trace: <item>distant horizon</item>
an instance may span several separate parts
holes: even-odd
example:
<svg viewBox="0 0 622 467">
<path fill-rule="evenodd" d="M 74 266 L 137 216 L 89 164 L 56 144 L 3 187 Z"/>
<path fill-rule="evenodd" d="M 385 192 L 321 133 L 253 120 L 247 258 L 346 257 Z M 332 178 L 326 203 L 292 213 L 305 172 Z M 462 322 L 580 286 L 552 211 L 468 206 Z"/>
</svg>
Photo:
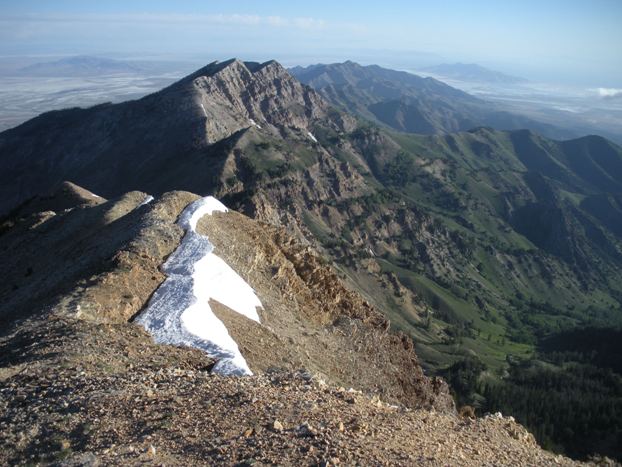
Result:
<svg viewBox="0 0 622 467">
<path fill-rule="evenodd" d="M 8 54 L 0 55 L 0 66 L 2 60 L 13 59 L 23 59 L 31 63 L 41 63 L 52 62 L 67 58 L 80 57 L 91 57 L 124 61 L 168 62 L 191 63 L 198 67 L 216 61 L 224 61 L 235 58 L 245 61 L 265 62 L 275 60 L 287 67 L 340 63 L 351 61 L 363 66 L 376 65 L 386 68 L 410 72 L 415 74 L 422 71 L 426 68 L 442 65 L 474 65 L 482 67 L 488 70 L 527 80 L 526 81 L 575 86 L 595 89 L 599 87 L 605 89 L 610 88 L 622 92 L 622 80 L 614 82 L 605 82 L 605 86 L 595 86 L 594 82 L 588 78 L 584 80 L 570 79 L 536 70 L 517 69 L 516 67 L 506 67 L 502 64 L 472 61 L 456 60 L 419 51 L 411 51 L 410 55 L 393 51 L 386 51 L 376 54 L 370 51 L 357 51 L 359 58 L 355 55 L 331 54 L 319 56 L 292 56 L 280 54 L 250 54 L 232 53 L 205 54 L 199 53 L 185 54 L 157 54 L 133 52 L 54 53 L 38 54 Z"/>
<path fill-rule="evenodd" d="M 521 79 L 525 82 L 510 84 L 508 88 L 526 86 L 549 86 L 550 90 L 577 95 L 589 94 L 596 98 L 622 100 L 622 86 L 594 86 L 591 82 L 583 83 L 557 81 L 554 76 L 548 77 L 514 73 L 507 70 L 475 62 L 465 62 L 446 60 L 442 57 L 415 51 L 412 56 L 396 60 L 385 52 L 381 60 L 376 61 L 371 55 L 360 59 L 350 57 L 344 58 L 338 55 L 315 59 L 310 57 L 303 59 L 299 56 L 294 57 L 262 56 L 252 55 L 248 57 L 241 54 L 218 54 L 210 56 L 203 54 L 152 55 L 139 53 L 121 53 L 107 52 L 107 53 L 12 55 L 0 55 L 0 75 L 7 75 L 7 70 L 16 71 L 33 64 L 54 63 L 66 59 L 83 57 L 132 62 L 144 62 L 177 64 L 189 73 L 215 61 L 227 61 L 235 58 L 244 61 L 266 62 L 274 59 L 286 67 L 324 65 L 351 62 L 364 66 L 374 65 L 422 76 L 430 76 L 471 93 L 473 81 L 463 81 L 434 73 L 428 70 L 439 65 L 473 65 L 495 73 L 500 73 L 509 77 Z M 2 60 L 16 60 L 11 66 Z M 170 72 L 174 73 L 180 70 L 171 67 Z"/>
<path fill-rule="evenodd" d="M 532 79 L 587 85 L 594 87 L 622 87 L 622 3 L 614 0 L 595 0 L 588 2 L 573 0 L 498 2 L 487 0 L 466 3 L 455 0 L 446 0 L 434 5 L 421 1 L 389 0 L 381 7 L 371 2 L 331 2 L 319 0 L 312 5 L 273 1 L 258 3 L 249 0 L 237 2 L 233 5 L 209 4 L 196 0 L 175 3 L 162 0 L 123 2 L 116 0 L 105 2 L 66 0 L 47 2 L 40 0 L 23 0 L 18 3 L 0 3 L 0 56 L 65 55 L 157 55 L 167 59 L 176 58 L 237 56 L 245 59 L 272 58 L 291 64 L 352 60 L 400 68 L 448 63 L 473 63 L 508 74 Z"/>
<path fill-rule="evenodd" d="M 275 58 L 285 67 L 338 63 L 351 60 L 362 65 L 376 65 L 421 76 L 430 76 L 481 99 L 503 106 L 506 110 L 554 125 L 560 124 L 578 128 L 578 134 L 601 134 L 622 145 L 622 89 L 618 87 L 566 84 L 553 81 L 537 81 L 530 75 L 509 73 L 497 68 L 485 67 L 491 71 L 528 79 L 524 82 L 488 80 L 486 76 L 479 80 L 468 75 L 458 76 L 443 75 L 409 63 L 436 65 L 443 62 L 428 54 L 416 61 L 407 57 L 392 57 L 384 54 L 383 59 L 332 56 L 328 57 L 278 57 L 267 55 L 215 54 L 153 55 L 110 52 L 106 54 L 51 54 L 26 57 L 20 56 L 0 57 L 0 109 L 0 131 L 17 125 L 43 112 L 75 106 L 87 107 L 105 102 L 116 103 L 139 98 L 163 88 L 215 60 L 224 61 L 234 57 L 246 61 L 264 62 Z M 113 59 L 129 62 L 129 67 L 103 63 L 69 63 L 56 67 L 30 67 L 77 56 Z"/>
</svg>

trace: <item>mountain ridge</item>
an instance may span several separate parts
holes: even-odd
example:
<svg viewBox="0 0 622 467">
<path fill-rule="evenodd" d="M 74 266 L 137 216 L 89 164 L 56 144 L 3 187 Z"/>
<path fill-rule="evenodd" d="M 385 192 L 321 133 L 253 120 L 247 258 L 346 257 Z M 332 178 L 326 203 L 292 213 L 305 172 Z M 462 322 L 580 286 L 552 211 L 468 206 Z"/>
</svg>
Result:
<svg viewBox="0 0 622 467">
<path fill-rule="evenodd" d="M 106 196 L 113 195 L 105 186 L 93 185 L 93 179 L 100 176 L 101 166 L 97 167 L 97 157 L 105 157 L 107 177 L 112 180 L 127 180 L 127 173 L 135 173 L 143 162 L 159 172 L 174 171 L 172 155 L 183 153 L 187 164 L 190 160 L 203 169 L 184 176 L 172 177 L 168 185 L 204 193 L 213 183 L 205 173 L 212 171 L 209 166 L 223 162 L 203 155 L 219 148 L 212 142 L 221 142 L 226 145 L 226 139 L 257 125 L 267 125 L 263 130 L 278 135 L 279 131 L 274 125 L 282 126 L 286 121 L 299 130 L 301 138 L 307 138 L 309 122 L 325 117 L 328 107 L 312 89 L 305 88 L 272 62 L 257 67 L 253 75 L 240 60 L 233 60 L 220 64 L 208 64 L 209 75 L 203 76 L 204 68 L 161 91 L 135 101 L 86 109 L 72 109 L 44 114 L 2 134 L 0 138 L 0 158 L 4 160 L 4 183 L 10 184 L 10 179 L 32 160 L 43 147 L 52 152 L 45 158 L 57 166 L 46 164 L 47 177 L 58 171 L 51 182 L 59 183 L 65 178 L 72 178 Z M 48 181 L 31 174 L 16 187 L 4 186 L 1 213 L 35 194 L 27 185 L 37 186 L 37 190 L 51 186 Z M 150 181 L 158 177 L 152 172 L 137 178 L 133 175 L 130 182 L 145 191 L 160 193 L 166 189 Z M 54 146 L 37 139 L 37 131 L 45 127 L 53 132 Z M 78 167 L 79 173 L 67 172 L 58 166 L 60 160 Z M 347 119 L 332 118 L 326 121 L 336 127 L 350 124 Z M 202 95 L 211 95 L 210 106 L 202 103 Z M 253 100 L 248 91 L 243 92 L 252 82 Z M 234 95 L 239 96 L 234 103 L 229 98 Z M 27 137 L 28 145 L 21 144 Z M 237 76 L 247 81 L 235 80 Z"/>
<path fill-rule="evenodd" d="M 563 268 L 589 263 L 590 242 L 602 244 L 608 253 L 596 253 L 607 264 L 616 263 L 616 223 L 605 219 L 603 225 L 613 226 L 613 236 L 599 234 L 603 207 L 612 204 L 597 185 L 608 179 L 609 196 L 614 196 L 620 185 L 615 163 L 621 151 L 599 137 L 585 137 L 558 144 L 527 130 L 503 132 L 481 128 L 465 133 L 426 137 L 404 136 L 361 126 L 354 118 L 333 109 L 313 90 L 297 83 L 278 63 L 271 61 L 259 64 L 234 59 L 210 64 L 160 92 L 111 109 L 124 116 L 128 123 L 100 132 L 90 142 L 73 136 L 92 124 L 87 118 L 69 119 L 61 137 L 67 142 L 54 148 L 20 147 L 23 133 L 36 135 L 33 121 L 0 135 L 0 161 L 14 160 L 43 163 L 52 168 L 50 175 L 17 166 L 13 175 L 5 170 L 4 186 L 7 194 L 16 191 L 12 184 L 18 178 L 22 187 L 26 186 L 25 174 L 48 178 L 48 182 L 37 181 L 31 194 L 66 175 L 110 198 L 134 187 L 156 194 L 171 188 L 196 188 L 200 194 L 216 193 L 235 208 L 267 222 L 285 226 L 305 241 L 328 246 L 327 236 L 341 237 L 346 228 L 354 230 L 355 213 L 333 213 L 329 202 L 357 205 L 367 197 L 387 196 L 387 188 L 395 193 L 414 181 L 409 171 L 421 172 L 421 183 L 429 184 L 429 200 L 420 197 L 415 204 L 407 194 L 408 205 L 426 227 L 439 214 L 454 222 L 453 206 L 443 215 L 438 202 L 467 206 L 458 198 L 472 196 L 451 179 L 451 173 L 460 170 L 469 184 L 490 191 L 475 175 L 474 169 L 526 171 L 526 179 L 507 178 L 507 191 L 494 194 L 489 214 L 499 217 L 499 222 L 564 262 Z M 345 243 L 337 258 L 349 258 L 344 246 L 371 248 L 400 258 L 398 243 L 384 243 L 395 234 L 382 232 L 383 241 L 368 227 L 361 226 L 360 237 Z M 422 257 L 439 264 L 425 267 L 439 281 L 441 275 L 455 269 L 448 252 L 432 254 L 435 242 L 430 239 L 426 247 L 420 246 Z M 549 241 L 531 234 L 542 229 L 524 223 L 535 213 L 541 213 L 546 224 L 548 208 L 558 213 L 559 231 Z M 151 124 L 134 118 L 144 114 L 151 123 L 156 113 L 177 122 L 161 133 L 162 121 L 128 147 L 126 138 Z M 106 122 L 110 106 L 71 113 L 92 112 L 91 122 Z M 561 234 L 572 224 L 588 232 L 573 239 Z M 475 233 L 469 227 L 451 240 L 464 250 L 464 240 Z M 586 199 L 577 205 L 567 204 L 568 191 Z M 112 178 L 97 171 L 122 163 Z M 476 215 L 472 220 L 458 219 L 465 226 L 487 221 Z M 276 82 L 288 84 L 272 97 L 270 92 Z M 83 170 L 89 158 L 93 169 Z M 41 123 L 43 138 L 50 139 Z M 491 203 L 485 196 L 476 202 Z M 407 232 L 414 228 L 408 219 Z M 181 127 L 177 114 L 183 114 Z"/>
<path fill-rule="evenodd" d="M 143 201 L 147 192 L 157 197 L 173 188 L 194 189 L 200 195 L 214 195 L 231 208 L 284 232 L 299 244 L 316 250 L 325 260 L 316 260 L 298 248 L 286 259 L 295 266 L 282 276 L 276 270 L 264 271 L 270 284 L 294 273 L 309 280 L 305 295 L 313 298 L 315 287 L 334 292 L 339 303 L 350 289 L 385 317 L 381 329 L 403 332 L 406 351 L 414 343 L 424 368 L 435 373 L 471 358 L 479 359 L 491 378 L 501 378 L 512 364 L 532 357 L 541 339 L 556 332 L 588 326 L 620 324 L 622 298 L 620 225 L 611 214 L 620 211 L 620 170 L 622 148 L 593 136 L 559 143 L 529 130 L 499 131 L 484 126 L 457 133 L 421 135 L 395 131 L 335 109 L 317 92 L 293 79 L 280 65 L 231 60 L 204 70 L 149 97 L 119 105 L 67 111 L 41 117 L 0 135 L 0 165 L 11 169 L 3 172 L 4 210 L 22 203 L 4 236 L 17 226 L 56 225 L 51 213 L 28 218 L 28 200 L 67 178 L 114 201 L 129 189 L 140 188 L 121 204 L 129 206 Z M 265 234 L 243 243 L 273 241 L 253 264 L 262 264 L 291 242 Z M 339 291 L 326 285 L 322 262 L 328 261 L 345 288 Z M 225 310 L 220 310 L 222 320 L 228 320 L 244 339 L 250 329 Z M 247 337 L 244 344 L 254 349 L 255 341 Z M 351 329 L 332 323 L 347 334 Z M 107 209 L 100 203 L 91 212 Z M 241 258 L 232 250 L 232 262 Z M 127 309 L 136 311 L 136 300 Z"/>
<path fill-rule="evenodd" d="M 520 115 L 510 113 L 492 103 L 481 100 L 431 77 L 423 78 L 408 72 L 392 70 L 373 65 L 363 66 L 349 61 L 344 63 L 322 64 L 291 68 L 292 72 L 297 79 L 317 89 L 328 101 L 342 109 L 396 130 L 426 134 L 437 134 L 468 130 L 473 127 L 485 125 L 504 130 L 531 128 L 552 137 L 566 138 L 575 134 L 551 125 L 541 123 Z"/>
</svg>

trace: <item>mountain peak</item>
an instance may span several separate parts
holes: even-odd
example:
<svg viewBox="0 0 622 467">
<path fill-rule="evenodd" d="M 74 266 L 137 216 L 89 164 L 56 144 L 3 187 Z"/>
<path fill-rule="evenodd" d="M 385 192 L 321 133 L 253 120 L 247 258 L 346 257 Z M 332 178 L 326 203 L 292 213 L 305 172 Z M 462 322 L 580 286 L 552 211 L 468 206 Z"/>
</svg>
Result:
<svg viewBox="0 0 622 467">
<path fill-rule="evenodd" d="M 252 128 L 267 137 L 278 137 L 284 131 L 294 132 L 306 144 L 314 144 L 313 127 L 319 123 L 340 132 L 354 121 L 330 112 L 328 105 L 316 91 L 293 78 L 281 64 L 274 60 L 258 63 L 234 59 L 210 63 L 162 90 L 141 99 L 95 109 L 76 109 L 54 115 L 48 114 L 11 131 L 17 136 L 29 126 L 42 130 L 40 136 L 50 131 L 58 138 L 44 158 L 55 162 L 46 166 L 50 176 L 44 186 L 35 182 L 36 175 L 32 174 L 32 183 L 23 179 L 18 182 L 10 173 L 20 169 L 14 156 L 0 179 L 0 214 L 69 177 L 79 183 L 93 188 L 106 198 L 114 194 L 101 182 L 108 177 L 118 180 L 130 172 L 129 167 L 141 165 L 144 160 L 159 161 L 167 167 L 173 164 L 171 155 L 179 154 L 201 166 L 205 163 L 204 152 L 215 143 Z M 210 184 L 206 179 L 214 168 L 188 175 L 189 184 L 182 187 L 201 192 Z M 5 139 L 0 151 L 0 158 L 22 151 L 29 152 L 28 158 L 32 157 L 31 150 L 21 146 L 18 139 Z M 132 176 L 133 184 L 147 191 L 160 191 L 161 187 L 153 186 L 154 174 Z M 61 166 L 79 161 L 82 166 L 81 174 L 65 172 Z M 107 141 L 94 150 L 87 140 Z M 46 147 L 45 141 L 33 141 L 32 148 Z M 100 156 L 114 162 L 106 163 L 104 169 L 99 166 Z M 23 188 L 9 189 L 8 185 L 20 183 Z M 81 137 L 87 131 L 88 138 Z"/>
<path fill-rule="evenodd" d="M 247 73 L 254 74 L 263 70 L 272 70 L 285 73 L 288 73 L 286 69 L 277 61 L 273 59 L 265 62 L 256 62 L 246 61 L 236 58 L 232 58 L 224 61 L 214 61 L 199 69 L 182 79 L 182 81 L 190 81 L 199 77 L 211 77 L 228 70 L 239 73 Z"/>
<path fill-rule="evenodd" d="M 204 77 L 213 76 L 222 71 L 228 68 L 237 68 L 241 67 L 246 68 L 243 61 L 237 58 L 233 58 L 225 61 L 215 61 L 211 62 L 187 76 L 175 84 L 182 82 L 186 82 L 191 81 L 199 77 Z"/>
<path fill-rule="evenodd" d="M 208 143 L 223 139 L 238 131 L 252 126 L 275 134 L 283 127 L 295 128 L 309 131 L 314 120 L 326 117 L 327 105 L 315 91 L 303 85 L 291 76 L 281 64 L 274 60 L 263 62 L 244 62 L 238 59 L 232 59 L 221 63 L 213 63 L 188 76 L 175 85 L 184 87 L 193 100 L 196 113 L 203 122 Z"/>
<path fill-rule="evenodd" d="M 25 218 L 33 214 L 43 212 L 62 212 L 80 206 L 92 206 L 100 204 L 106 201 L 104 198 L 88 190 L 69 181 L 63 181 L 55 185 L 48 191 L 40 194 L 29 199 L 15 209 L 10 215 L 14 218 Z"/>
<path fill-rule="evenodd" d="M 272 68 L 277 68 L 275 69 L 283 68 L 278 61 L 272 59 L 265 62 L 249 62 L 251 61 L 244 62 L 245 66 L 253 73 L 261 70 L 267 67 Z"/>
<path fill-rule="evenodd" d="M 63 196 L 69 199 L 73 199 L 77 203 L 83 203 L 90 202 L 94 199 L 102 200 L 102 198 L 96 194 L 88 190 L 69 181 L 64 180 L 58 187 L 50 196 Z"/>
<path fill-rule="evenodd" d="M 589 144 L 600 144 L 613 145 L 610 141 L 600 135 L 591 134 L 572 139 L 567 141 L 568 143 L 573 142 L 579 142 Z"/>
</svg>

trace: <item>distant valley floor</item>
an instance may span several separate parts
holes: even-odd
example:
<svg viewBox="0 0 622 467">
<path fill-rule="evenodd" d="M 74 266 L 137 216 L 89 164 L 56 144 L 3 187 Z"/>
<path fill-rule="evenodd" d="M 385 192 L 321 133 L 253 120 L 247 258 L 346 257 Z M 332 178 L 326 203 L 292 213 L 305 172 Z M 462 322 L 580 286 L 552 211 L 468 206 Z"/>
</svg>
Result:
<svg viewBox="0 0 622 467">
<path fill-rule="evenodd" d="M 184 73 L 178 72 L 150 76 L 144 75 L 125 75 L 90 77 L 35 77 L 31 78 L 17 77 L 0 77 L 0 131 L 14 127 L 44 112 L 73 107 L 88 107 L 107 102 L 119 102 L 139 98 L 156 91 L 172 83 L 181 77 Z"/>
</svg>

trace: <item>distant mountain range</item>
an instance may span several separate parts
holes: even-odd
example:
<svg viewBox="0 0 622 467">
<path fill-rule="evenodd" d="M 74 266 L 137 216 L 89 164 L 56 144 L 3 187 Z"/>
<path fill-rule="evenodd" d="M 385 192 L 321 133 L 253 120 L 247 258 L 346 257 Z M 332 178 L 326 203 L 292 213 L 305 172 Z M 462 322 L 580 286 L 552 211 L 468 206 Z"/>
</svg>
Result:
<svg viewBox="0 0 622 467">
<path fill-rule="evenodd" d="M 184 62 L 166 61 L 128 60 L 121 60 L 84 55 L 68 57 L 53 61 L 37 63 L 20 68 L 9 74 L 31 77 L 87 77 L 117 75 L 131 75 L 170 72 L 178 69 L 187 70 L 190 64 Z"/>
<path fill-rule="evenodd" d="M 448 78 L 453 80 L 494 84 L 515 84 L 526 83 L 528 80 L 518 77 L 509 75 L 474 64 L 455 63 L 453 64 L 442 64 L 435 66 L 426 68 L 422 70 L 431 73 L 440 77 Z"/>
<path fill-rule="evenodd" d="M 38 63 L 21 68 L 19 73 L 24 75 L 46 77 L 85 76 L 136 73 L 140 71 L 140 68 L 132 63 L 119 60 L 86 56 L 77 56 L 60 59 L 56 61 Z"/>
<path fill-rule="evenodd" d="M 391 70 L 374 65 L 363 66 L 350 61 L 342 63 L 312 65 L 307 67 L 295 67 L 288 70 L 300 81 L 311 86 L 330 102 L 342 109 L 396 130 L 413 133 L 434 134 L 468 130 L 478 126 L 488 126 L 496 129 L 507 130 L 529 128 L 549 137 L 561 139 L 577 136 L 575 133 L 538 122 L 526 117 L 505 111 L 500 106 L 474 97 L 430 77 L 424 78 L 407 72 Z"/>
</svg>

